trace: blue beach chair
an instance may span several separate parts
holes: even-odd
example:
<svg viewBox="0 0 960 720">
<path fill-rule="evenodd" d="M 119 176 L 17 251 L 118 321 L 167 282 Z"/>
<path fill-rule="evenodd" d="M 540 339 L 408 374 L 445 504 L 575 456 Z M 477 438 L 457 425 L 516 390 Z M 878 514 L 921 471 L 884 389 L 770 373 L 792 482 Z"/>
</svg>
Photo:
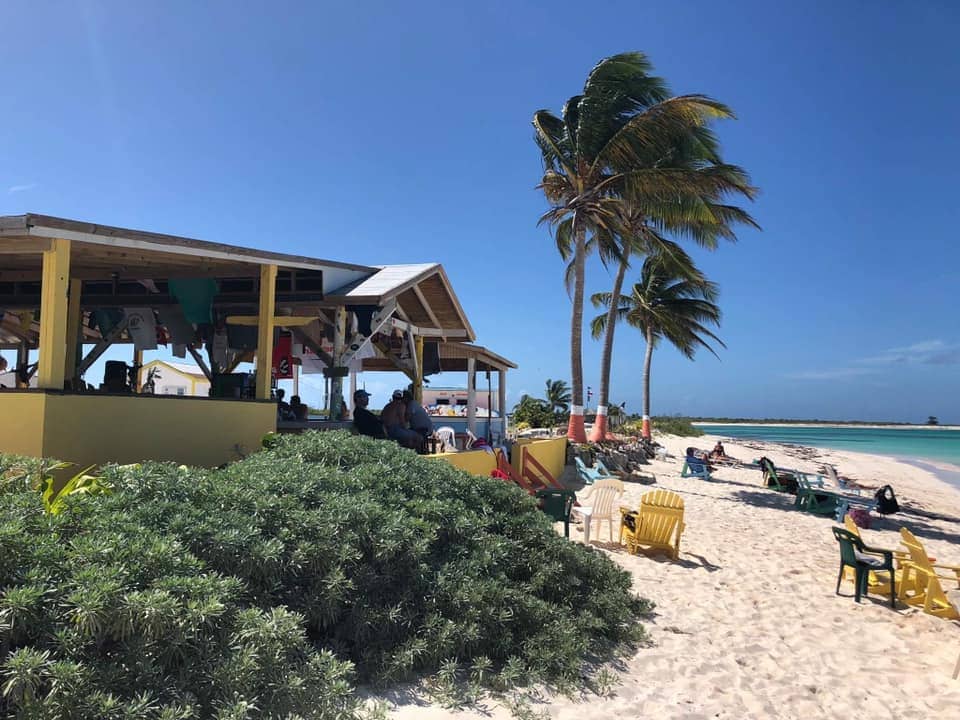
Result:
<svg viewBox="0 0 960 720">
<path fill-rule="evenodd" d="M 599 459 L 595 463 L 593 468 L 588 467 L 578 455 L 574 457 L 578 475 L 585 483 L 591 485 L 597 480 L 605 478 L 612 478 L 616 479 L 616 476 L 607 469 Z"/>
<path fill-rule="evenodd" d="M 682 478 L 693 477 L 708 480 L 712 479 L 706 462 L 697 458 L 689 456 L 685 458 L 681 473 Z"/>
</svg>

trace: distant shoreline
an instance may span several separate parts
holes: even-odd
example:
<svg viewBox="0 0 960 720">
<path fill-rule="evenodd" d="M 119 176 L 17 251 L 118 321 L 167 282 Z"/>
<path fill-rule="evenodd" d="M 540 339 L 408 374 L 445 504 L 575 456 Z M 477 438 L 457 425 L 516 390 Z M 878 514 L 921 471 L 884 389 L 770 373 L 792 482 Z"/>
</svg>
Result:
<svg viewBox="0 0 960 720">
<path fill-rule="evenodd" d="M 693 426 L 736 426 L 793 427 L 820 428 L 849 428 L 882 429 L 927 430 L 960 430 L 960 425 L 930 425 L 896 424 L 852 423 L 806 423 L 802 422 L 792 423 L 776 423 L 757 421 L 718 422 L 714 421 L 690 421 Z"/>
</svg>

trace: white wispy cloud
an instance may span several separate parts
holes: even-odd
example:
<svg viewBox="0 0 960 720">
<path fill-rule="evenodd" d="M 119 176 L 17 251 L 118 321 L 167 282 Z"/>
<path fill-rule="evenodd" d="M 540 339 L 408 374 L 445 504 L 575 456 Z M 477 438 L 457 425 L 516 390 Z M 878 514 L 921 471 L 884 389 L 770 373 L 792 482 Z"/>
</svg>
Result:
<svg viewBox="0 0 960 720">
<path fill-rule="evenodd" d="M 37 188 L 40 184 L 35 182 L 29 182 L 31 183 L 20 184 L 11 186 L 7 189 L 7 193 L 11 194 L 28 191 Z"/>
<path fill-rule="evenodd" d="M 938 338 L 916 342 L 902 347 L 896 347 L 883 350 L 874 355 L 855 360 L 853 366 L 802 371 L 790 374 L 786 377 L 799 380 L 832 380 L 859 377 L 879 373 L 886 368 L 910 364 L 945 365 L 953 365 L 960 364 L 960 343 L 951 343 Z"/>
<path fill-rule="evenodd" d="M 917 342 L 907 346 L 887 349 L 873 356 L 860 359 L 857 363 L 865 365 L 884 366 L 914 363 L 927 364 L 951 364 L 960 363 L 960 343 L 949 343 L 941 339 L 934 339 Z"/>
<path fill-rule="evenodd" d="M 878 372 L 876 368 L 860 367 L 845 367 L 829 369 L 804 371 L 787 374 L 788 378 L 800 380 L 827 380 L 842 379 L 856 377 L 860 377 Z"/>
</svg>

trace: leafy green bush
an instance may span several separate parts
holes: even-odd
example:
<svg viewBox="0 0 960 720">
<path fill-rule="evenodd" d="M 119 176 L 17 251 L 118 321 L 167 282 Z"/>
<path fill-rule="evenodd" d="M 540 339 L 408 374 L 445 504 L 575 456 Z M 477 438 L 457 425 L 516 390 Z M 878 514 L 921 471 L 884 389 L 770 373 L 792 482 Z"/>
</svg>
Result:
<svg viewBox="0 0 960 720">
<path fill-rule="evenodd" d="M 654 430 L 662 433 L 685 437 L 700 437 L 705 433 L 691 424 L 690 418 L 680 417 L 659 416 L 651 419 L 652 426 Z"/>
<path fill-rule="evenodd" d="M 656 416 L 651 418 L 652 429 L 661 433 L 685 437 L 698 437 L 704 435 L 704 432 L 692 425 L 691 420 L 687 418 L 675 416 Z M 640 435 L 642 429 L 642 422 L 639 418 L 623 424 L 623 432 Z"/>
<path fill-rule="evenodd" d="M 208 471 L 157 463 L 104 469 L 101 476 L 110 493 L 69 495 L 60 514 L 44 514 L 38 493 L 22 481 L 0 484 L 0 716 L 18 718 L 354 718 L 362 715 L 353 682 L 383 684 L 435 673 L 446 682 L 462 673 L 472 682 L 499 689 L 542 681 L 568 687 L 582 684 L 586 658 L 620 651 L 643 637 L 639 618 L 650 605 L 631 593 L 629 575 L 599 552 L 561 538 L 527 495 L 502 481 L 472 477 L 441 461 L 423 459 L 390 443 L 339 433 L 310 433 L 280 438 L 273 447 L 222 470 Z M 0 477 L 15 476 L 16 461 L 0 457 Z"/>
</svg>

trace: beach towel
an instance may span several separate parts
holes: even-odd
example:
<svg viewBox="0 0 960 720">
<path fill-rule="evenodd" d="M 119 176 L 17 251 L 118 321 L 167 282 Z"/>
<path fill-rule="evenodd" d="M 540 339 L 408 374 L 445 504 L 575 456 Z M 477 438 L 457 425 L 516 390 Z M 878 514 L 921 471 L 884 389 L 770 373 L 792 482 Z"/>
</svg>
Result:
<svg viewBox="0 0 960 720">
<path fill-rule="evenodd" d="M 150 308 L 124 308 L 124 314 L 127 320 L 127 330 L 133 341 L 135 349 L 139 351 L 146 350 L 153 350 L 157 348 L 157 335 L 154 311 Z"/>
<path fill-rule="evenodd" d="M 208 278 L 189 278 L 185 279 L 169 279 L 168 284 L 169 293 L 177 299 L 187 320 L 193 324 L 212 323 L 212 303 L 217 292 L 217 284 L 215 280 Z"/>
<path fill-rule="evenodd" d="M 181 307 L 174 305 L 166 305 L 159 307 L 157 312 L 160 324 L 165 326 L 174 345 L 184 345 L 193 342 L 195 335 L 195 329 L 187 320 Z"/>
</svg>

